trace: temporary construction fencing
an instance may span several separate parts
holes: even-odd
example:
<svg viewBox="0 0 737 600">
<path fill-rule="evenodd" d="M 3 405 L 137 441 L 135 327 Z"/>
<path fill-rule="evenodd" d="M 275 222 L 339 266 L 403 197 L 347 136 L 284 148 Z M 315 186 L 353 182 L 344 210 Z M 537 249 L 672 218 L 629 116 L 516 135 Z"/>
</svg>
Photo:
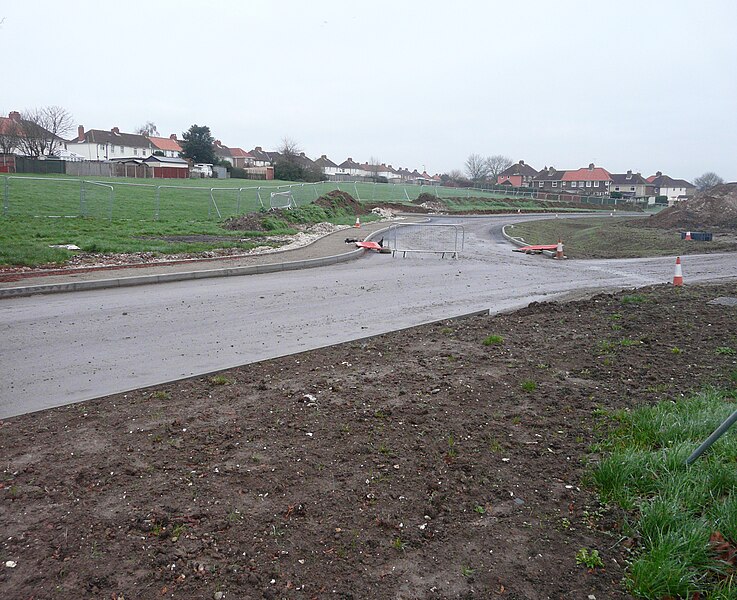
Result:
<svg viewBox="0 0 737 600">
<path fill-rule="evenodd" d="M 457 188 L 407 183 L 329 182 L 286 184 L 271 183 L 255 186 L 240 186 L 236 183 L 244 180 L 194 180 L 178 185 L 160 180 L 144 183 L 115 179 L 89 179 L 60 176 L 36 177 L 20 175 L 7 175 L 2 177 L 2 215 L 13 217 L 79 217 L 142 220 L 208 220 L 224 218 L 276 207 L 287 207 L 284 200 L 288 198 L 290 207 L 302 206 L 335 189 L 347 192 L 361 202 L 413 202 L 423 193 L 440 198 L 461 202 L 470 198 L 564 201 L 595 204 L 616 204 L 617 200 L 605 197 L 563 197 L 558 194 L 494 187 L 472 188 Z"/>
<path fill-rule="evenodd" d="M 465 231 L 463 226 L 455 224 L 423 223 L 409 223 L 407 224 L 395 224 L 390 226 L 383 238 L 384 246 L 392 250 L 392 255 L 396 256 L 399 252 L 404 258 L 409 253 L 431 253 L 456 258 L 463 249 L 465 241 Z"/>
</svg>

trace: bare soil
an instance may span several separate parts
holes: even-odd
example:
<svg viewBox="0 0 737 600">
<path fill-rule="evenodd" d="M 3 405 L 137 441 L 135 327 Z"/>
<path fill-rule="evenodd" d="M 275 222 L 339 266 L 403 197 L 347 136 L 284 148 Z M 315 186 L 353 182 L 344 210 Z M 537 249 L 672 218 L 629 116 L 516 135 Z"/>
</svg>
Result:
<svg viewBox="0 0 737 600">
<path fill-rule="evenodd" d="M 632 540 L 622 538 L 616 516 L 600 506 L 585 481 L 590 447 L 606 429 L 603 411 L 680 397 L 705 384 L 734 386 L 737 358 L 716 348 L 737 348 L 737 307 L 709 303 L 716 298 L 737 295 L 737 283 L 714 286 L 660 286 L 563 303 L 536 303 L 510 314 L 471 317 L 428 325 L 157 387 L 9 419 L 0 424 L 0 596 L 4 599 L 305 598 L 395 598 L 628 599 L 621 582 Z M 589 570 L 575 563 L 576 552 L 583 547 L 600 551 L 605 567 Z M 493 333 L 498 343 L 483 343 Z"/>
<path fill-rule="evenodd" d="M 697 194 L 692 198 L 680 202 L 652 216 L 644 222 L 647 226 L 668 229 L 719 231 L 737 231 L 737 183 L 729 183 L 716 186 Z"/>
</svg>

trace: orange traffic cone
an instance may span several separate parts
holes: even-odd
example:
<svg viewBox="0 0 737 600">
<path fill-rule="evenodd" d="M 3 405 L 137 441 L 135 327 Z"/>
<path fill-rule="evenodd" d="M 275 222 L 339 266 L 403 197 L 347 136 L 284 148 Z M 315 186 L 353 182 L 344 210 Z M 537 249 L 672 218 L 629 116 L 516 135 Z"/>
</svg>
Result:
<svg viewBox="0 0 737 600">
<path fill-rule="evenodd" d="M 692 240 L 691 232 L 689 231 L 687 231 L 685 235 L 685 240 Z"/>
<path fill-rule="evenodd" d="M 564 259 L 565 257 L 563 253 L 563 244 L 561 239 L 559 239 L 557 245 L 555 257 L 557 259 Z"/>
<path fill-rule="evenodd" d="M 673 286 L 682 286 L 683 282 L 682 269 L 680 257 L 677 257 L 676 261 L 675 270 L 673 281 Z"/>
<path fill-rule="evenodd" d="M 361 228 L 360 219 L 357 215 L 356 221 L 354 227 L 357 228 Z"/>
</svg>

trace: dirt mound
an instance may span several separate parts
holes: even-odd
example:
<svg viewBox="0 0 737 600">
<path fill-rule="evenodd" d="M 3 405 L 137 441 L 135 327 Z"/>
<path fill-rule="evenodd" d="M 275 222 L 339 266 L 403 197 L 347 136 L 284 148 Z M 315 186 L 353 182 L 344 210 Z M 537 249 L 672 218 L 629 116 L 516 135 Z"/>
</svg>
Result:
<svg viewBox="0 0 737 600">
<path fill-rule="evenodd" d="M 426 203 L 437 203 L 438 199 L 434 194 L 423 192 L 414 200 L 413 199 L 412 203 L 420 205 Z"/>
<path fill-rule="evenodd" d="M 263 221 L 265 215 L 260 213 L 249 213 L 244 215 L 229 218 L 221 225 L 225 229 L 235 231 L 266 231 Z"/>
<path fill-rule="evenodd" d="M 354 214 L 365 214 L 369 211 L 349 194 L 339 190 L 333 190 L 315 200 L 313 204 L 332 211 Z"/>
<path fill-rule="evenodd" d="M 666 209 L 648 219 L 647 226 L 668 229 L 701 230 L 737 230 L 737 183 L 729 183 L 714 187 L 696 194 L 693 198 L 679 202 L 673 206 Z"/>
</svg>

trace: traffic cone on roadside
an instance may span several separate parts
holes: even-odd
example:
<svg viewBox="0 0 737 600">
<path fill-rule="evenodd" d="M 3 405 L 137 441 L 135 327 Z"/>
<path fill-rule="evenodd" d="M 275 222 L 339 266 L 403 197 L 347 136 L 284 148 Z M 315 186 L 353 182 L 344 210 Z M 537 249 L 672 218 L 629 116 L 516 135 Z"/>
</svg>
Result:
<svg viewBox="0 0 737 600">
<path fill-rule="evenodd" d="M 677 257 L 676 261 L 675 270 L 673 281 L 673 286 L 682 286 L 683 282 L 682 269 L 680 257 Z"/>
<path fill-rule="evenodd" d="M 356 221 L 354 227 L 357 228 L 361 228 L 360 219 L 357 215 Z"/>
<path fill-rule="evenodd" d="M 685 235 L 685 240 L 692 240 L 691 232 L 689 231 L 687 231 Z"/>
<path fill-rule="evenodd" d="M 555 257 L 557 259 L 564 259 L 565 257 L 563 253 L 563 244 L 561 239 L 559 239 L 557 243 L 557 245 Z"/>
</svg>

